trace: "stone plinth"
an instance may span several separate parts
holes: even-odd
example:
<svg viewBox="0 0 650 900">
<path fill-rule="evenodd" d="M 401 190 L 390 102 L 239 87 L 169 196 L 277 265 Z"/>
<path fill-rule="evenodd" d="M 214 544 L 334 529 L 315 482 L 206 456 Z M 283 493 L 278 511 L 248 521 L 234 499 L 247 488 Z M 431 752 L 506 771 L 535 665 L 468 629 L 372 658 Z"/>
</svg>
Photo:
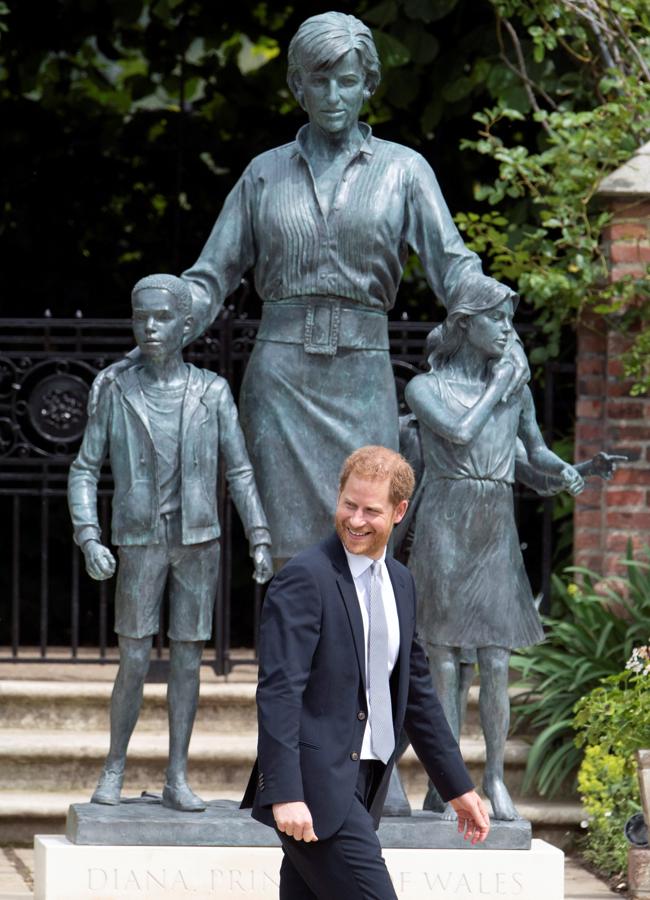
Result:
<svg viewBox="0 0 650 900">
<path fill-rule="evenodd" d="M 239 810 L 237 802 L 225 800 L 211 801 L 203 813 L 182 813 L 162 807 L 159 802 L 144 799 L 133 802 L 123 802 L 118 806 L 104 806 L 96 804 L 73 804 L 69 809 L 66 832 L 69 842 L 79 845 L 145 846 L 150 845 L 166 846 L 279 847 L 279 841 L 274 830 L 251 819 L 250 810 Z M 410 849 L 461 849 L 467 845 L 454 822 L 444 821 L 439 814 L 417 810 L 411 817 L 393 817 L 383 819 L 378 830 L 382 847 Z M 496 849 L 527 850 L 531 845 L 531 825 L 526 819 L 513 822 L 493 821 L 488 839 L 473 849 L 488 850 Z"/>
<path fill-rule="evenodd" d="M 72 844 L 63 836 L 37 836 L 35 840 L 35 900 L 173 900 L 224 900 L 235 897 L 250 900 L 275 900 L 278 895 L 278 874 L 282 853 L 280 847 L 222 847 L 84 846 Z M 454 900 L 475 896 L 485 900 L 516 898 L 520 900 L 563 900 L 563 852 L 543 841 L 533 840 L 530 850 L 476 850 L 386 849 L 384 853 L 399 900 Z"/>
</svg>

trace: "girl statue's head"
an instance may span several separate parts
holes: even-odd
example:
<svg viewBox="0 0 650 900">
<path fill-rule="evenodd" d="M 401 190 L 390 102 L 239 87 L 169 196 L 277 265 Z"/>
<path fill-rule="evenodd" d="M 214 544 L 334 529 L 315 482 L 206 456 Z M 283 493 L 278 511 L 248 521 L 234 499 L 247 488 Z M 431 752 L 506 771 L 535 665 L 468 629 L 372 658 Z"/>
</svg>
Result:
<svg viewBox="0 0 650 900">
<path fill-rule="evenodd" d="M 507 301 L 508 311 L 508 322 L 517 305 L 519 298 L 516 292 L 492 278 L 481 273 L 469 273 L 451 294 L 445 320 L 428 334 L 426 344 L 427 358 L 431 369 L 439 369 L 446 365 L 455 355 L 468 338 L 468 328 L 471 318 L 497 308 Z M 497 336 L 496 356 L 500 339 Z M 503 331 L 510 330 L 508 325 Z"/>
</svg>

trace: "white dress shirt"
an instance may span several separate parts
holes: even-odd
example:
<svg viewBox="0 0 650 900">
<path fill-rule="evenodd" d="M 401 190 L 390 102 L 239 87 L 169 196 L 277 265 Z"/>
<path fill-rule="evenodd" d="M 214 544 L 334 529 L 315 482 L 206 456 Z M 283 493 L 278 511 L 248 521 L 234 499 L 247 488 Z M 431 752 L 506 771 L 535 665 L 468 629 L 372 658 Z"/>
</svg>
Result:
<svg viewBox="0 0 650 900">
<path fill-rule="evenodd" d="M 388 635 L 388 652 L 387 665 L 389 678 L 393 670 L 398 657 L 400 641 L 400 630 L 394 591 L 385 563 L 385 552 L 379 560 L 378 575 L 381 588 L 381 597 L 386 619 Z M 365 669 L 368 673 L 368 616 L 369 566 L 376 561 L 364 555 L 350 554 L 344 546 L 344 549 L 353 579 L 359 603 L 363 625 L 365 650 Z M 371 749 L 372 711 L 367 691 L 366 696 L 368 708 L 368 717 L 360 755 L 360 759 L 378 759 Z"/>
</svg>

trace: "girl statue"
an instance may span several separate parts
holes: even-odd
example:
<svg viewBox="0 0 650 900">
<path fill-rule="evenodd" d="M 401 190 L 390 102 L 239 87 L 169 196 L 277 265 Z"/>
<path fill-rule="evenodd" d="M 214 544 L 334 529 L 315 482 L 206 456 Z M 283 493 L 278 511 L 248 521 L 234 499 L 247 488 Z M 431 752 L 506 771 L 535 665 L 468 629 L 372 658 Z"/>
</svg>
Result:
<svg viewBox="0 0 650 900">
<path fill-rule="evenodd" d="M 509 723 L 508 676 L 510 651 L 543 641 L 543 632 L 523 563 L 514 516 L 512 488 L 518 437 L 536 471 L 559 478 L 570 493 L 578 494 L 585 484 L 581 475 L 547 448 L 535 418 L 532 396 L 527 385 L 506 396 L 513 372 L 507 351 L 514 338 L 512 319 L 518 296 L 498 282 L 468 273 L 449 299 L 447 317 L 439 329 L 430 358 L 430 371 L 411 380 L 404 396 L 420 423 L 425 475 L 410 559 L 419 598 L 419 631 L 428 649 L 433 678 L 455 737 L 460 735 L 460 684 L 463 655 L 476 649 L 481 681 L 479 708 L 487 752 L 483 786 L 497 819 L 512 820 L 519 817 L 504 782 L 504 753 Z"/>
</svg>

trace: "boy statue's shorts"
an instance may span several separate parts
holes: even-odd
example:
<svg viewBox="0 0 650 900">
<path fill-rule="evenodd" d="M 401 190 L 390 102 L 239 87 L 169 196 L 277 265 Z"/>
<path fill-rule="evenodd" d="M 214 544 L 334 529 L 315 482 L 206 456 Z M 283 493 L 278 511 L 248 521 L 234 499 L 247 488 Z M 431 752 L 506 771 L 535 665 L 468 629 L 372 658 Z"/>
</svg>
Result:
<svg viewBox="0 0 650 900">
<path fill-rule="evenodd" d="M 196 544 L 183 545 L 181 541 L 180 512 L 161 515 L 160 540 L 159 544 L 121 546 L 118 550 L 119 561 L 115 600 L 115 630 L 118 635 L 134 638 L 140 638 L 159 633 L 160 613 L 166 583 L 169 582 L 169 621 L 168 638 L 179 641 L 208 641 L 211 634 L 214 602 L 219 574 L 220 546 L 218 539 Z"/>
</svg>

